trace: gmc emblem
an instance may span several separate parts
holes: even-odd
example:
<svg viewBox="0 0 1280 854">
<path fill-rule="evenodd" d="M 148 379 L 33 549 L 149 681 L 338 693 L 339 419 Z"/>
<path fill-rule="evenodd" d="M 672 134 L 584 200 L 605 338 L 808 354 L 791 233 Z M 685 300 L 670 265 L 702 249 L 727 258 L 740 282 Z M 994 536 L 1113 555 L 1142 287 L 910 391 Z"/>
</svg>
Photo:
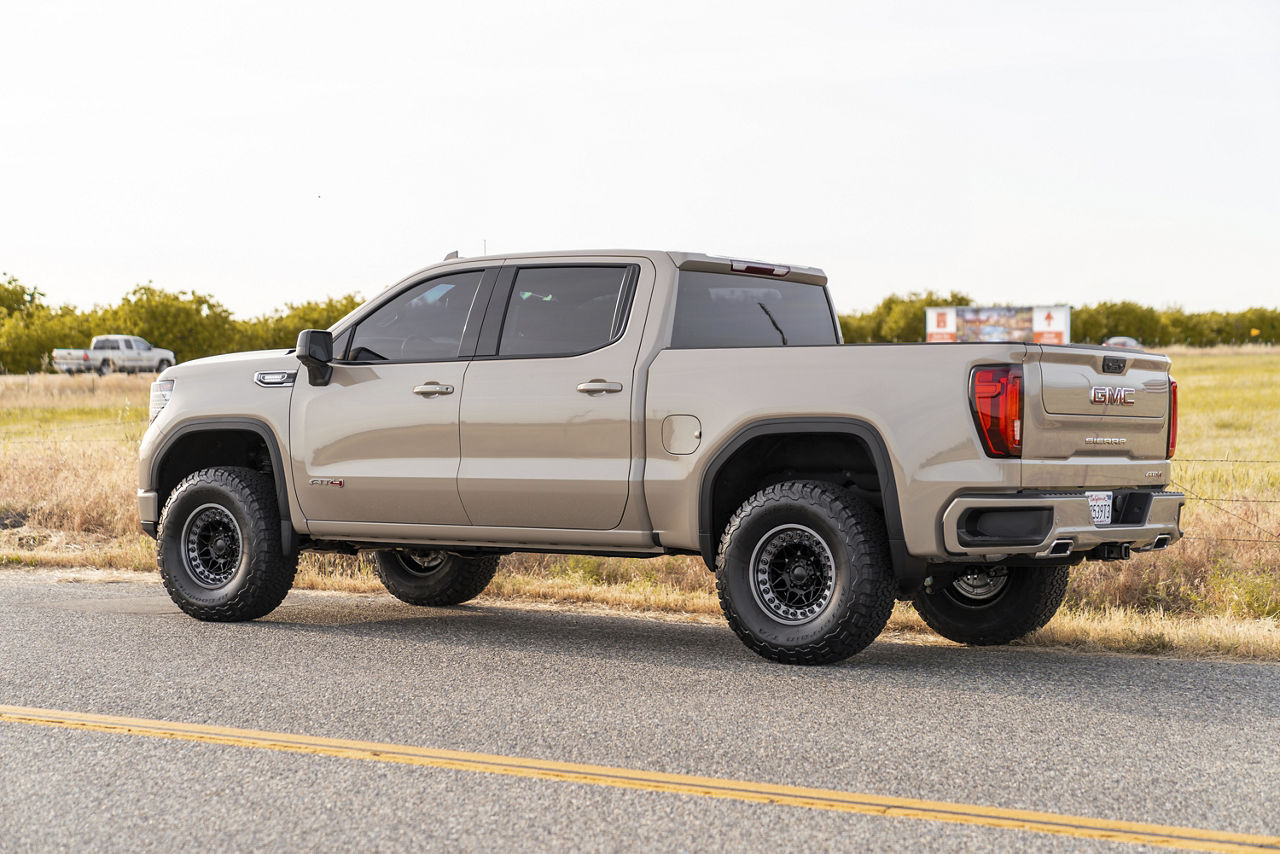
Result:
<svg viewBox="0 0 1280 854">
<path fill-rule="evenodd" d="M 1135 404 L 1136 389 L 1120 387 L 1091 387 L 1090 402 L 1095 405 L 1112 405 L 1131 406 Z"/>
</svg>

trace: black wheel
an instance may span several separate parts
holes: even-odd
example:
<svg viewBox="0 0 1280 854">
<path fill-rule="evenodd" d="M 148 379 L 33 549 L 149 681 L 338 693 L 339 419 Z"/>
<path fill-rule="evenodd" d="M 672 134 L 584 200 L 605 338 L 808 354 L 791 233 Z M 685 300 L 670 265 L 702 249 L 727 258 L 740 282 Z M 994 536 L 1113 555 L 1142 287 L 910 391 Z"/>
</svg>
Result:
<svg viewBox="0 0 1280 854">
<path fill-rule="evenodd" d="M 500 555 L 487 555 L 468 557 L 448 551 L 382 550 L 376 553 L 378 575 L 388 592 L 406 603 L 424 606 L 448 606 L 463 603 L 479 595 L 493 578 L 497 571 Z"/>
<path fill-rule="evenodd" d="M 172 362 L 166 359 L 163 359 L 157 362 L 155 370 L 157 374 L 161 373 L 172 366 Z"/>
<path fill-rule="evenodd" d="M 1007 643 L 1041 628 L 1049 622 L 1062 603 L 1069 579 L 1070 567 L 994 567 L 977 566 L 947 582 L 920 589 L 914 599 L 915 608 L 925 622 L 940 635 L 956 642 L 973 645 L 998 645 Z"/>
<path fill-rule="evenodd" d="M 793 481 L 770 486 L 748 499 L 732 517 L 722 537 L 716 569 L 719 598 L 729 624 L 746 646 L 765 658 L 788 664 L 822 664 L 840 661 L 862 650 L 878 636 L 889 618 L 895 600 L 892 568 L 883 520 L 873 508 L 838 487 L 823 482 Z"/>
<path fill-rule="evenodd" d="M 187 614 L 205 621 L 238 621 L 261 618 L 279 605 L 290 589 L 296 569 L 296 555 L 282 555 L 276 494 L 269 477 L 247 468 L 229 467 L 199 470 L 186 478 L 172 492 L 161 516 L 158 537 L 158 561 L 164 585 L 173 601 Z"/>
<path fill-rule="evenodd" d="M 103 360 L 99 365 L 96 372 L 101 376 L 109 376 L 115 369 L 114 363 L 109 360 Z"/>
</svg>

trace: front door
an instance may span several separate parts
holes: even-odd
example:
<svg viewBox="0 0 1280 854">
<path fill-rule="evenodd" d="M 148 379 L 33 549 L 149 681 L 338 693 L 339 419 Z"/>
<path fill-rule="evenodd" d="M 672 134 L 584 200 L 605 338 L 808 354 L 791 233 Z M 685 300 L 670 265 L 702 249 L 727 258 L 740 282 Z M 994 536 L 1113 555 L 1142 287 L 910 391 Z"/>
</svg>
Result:
<svg viewBox="0 0 1280 854">
<path fill-rule="evenodd" d="M 461 465 L 457 484 L 467 515 L 475 526 L 608 530 L 620 524 L 628 497 L 632 455 L 631 426 L 636 399 L 633 378 L 646 310 L 631 311 L 633 301 L 646 306 L 653 279 L 651 264 L 613 263 L 506 267 L 492 299 L 477 355 L 469 367 L 461 407 Z"/>
<path fill-rule="evenodd" d="M 290 432 L 297 499 L 308 521 L 452 525 L 469 524 L 455 485 L 459 462 L 458 413 L 470 351 L 466 330 L 485 272 L 478 270 L 440 276 L 415 284 L 385 300 L 357 323 L 334 363 L 331 381 L 325 386 L 309 386 L 305 370 L 299 373 L 291 404 Z"/>
</svg>

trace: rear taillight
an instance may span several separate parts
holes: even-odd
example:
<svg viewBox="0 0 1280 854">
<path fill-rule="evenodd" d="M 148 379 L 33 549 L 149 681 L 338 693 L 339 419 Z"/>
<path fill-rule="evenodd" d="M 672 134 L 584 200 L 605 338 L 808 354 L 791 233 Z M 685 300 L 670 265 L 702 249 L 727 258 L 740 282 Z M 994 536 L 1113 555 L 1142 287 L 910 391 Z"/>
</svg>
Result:
<svg viewBox="0 0 1280 854">
<path fill-rule="evenodd" d="M 1006 365 L 974 369 L 971 384 L 971 404 L 976 425 L 986 453 L 993 457 L 1020 457 L 1022 445 L 1022 370 L 1020 366 Z"/>
<path fill-rule="evenodd" d="M 1167 459 L 1172 459 L 1176 451 L 1178 424 L 1178 399 L 1177 382 L 1171 378 L 1169 388 L 1169 427 L 1167 449 Z"/>
<path fill-rule="evenodd" d="M 83 361 L 88 362 L 89 360 L 89 355 L 86 351 L 83 355 Z"/>
</svg>

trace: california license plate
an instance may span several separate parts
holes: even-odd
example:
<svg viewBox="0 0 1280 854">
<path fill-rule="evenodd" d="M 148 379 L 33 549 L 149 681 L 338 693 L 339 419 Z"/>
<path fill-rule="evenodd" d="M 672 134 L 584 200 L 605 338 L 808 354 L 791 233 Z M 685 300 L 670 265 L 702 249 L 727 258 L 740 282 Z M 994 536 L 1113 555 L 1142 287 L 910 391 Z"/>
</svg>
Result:
<svg viewBox="0 0 1280 854">
<path fill-rule="evenodd" d="M 1090 508 L 1093 524 L 1098 525 L 1109 525 L 1112 521 L 1113 493 L 1109 491 L 1086 492 Z"/>
</svg>

